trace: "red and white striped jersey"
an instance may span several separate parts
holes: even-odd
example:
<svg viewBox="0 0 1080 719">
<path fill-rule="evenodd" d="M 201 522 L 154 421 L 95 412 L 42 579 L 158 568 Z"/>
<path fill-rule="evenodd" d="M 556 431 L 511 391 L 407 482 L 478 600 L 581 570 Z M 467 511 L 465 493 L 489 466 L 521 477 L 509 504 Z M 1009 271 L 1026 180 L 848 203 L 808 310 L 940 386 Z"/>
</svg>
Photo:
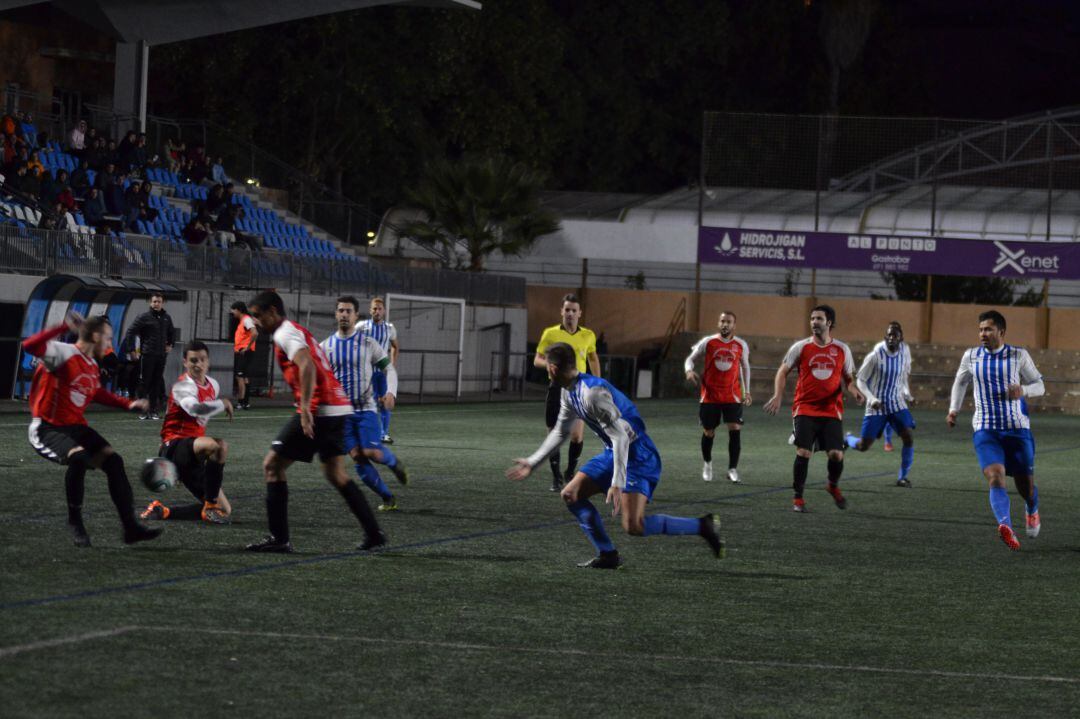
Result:
<svg viewBox="0 0 1080 719">
<path fill-rule="evenodd" d="M 205 436 L 206 428 L 209 418 L 224 410 L 224 404 L 219 397 L 220 391 L 218 382 L 211 377 L 206 377 L 205 384 L 200 385 L 186 373 L 181 375 L 171 389 L 165 417 L 161 431 L 161 436 L 164 443 L 183 438 L 195 438 Z"/>
<path fill-rule="evenodd" d="M 704 366 L 701 377 L 701 403 L 742 403 L 750 380 L 749 349 L 745 341 L 735 335 L 726 341 L 718 333 L 704 338 L 695 345 L 683 364 L 686 373 L 694 369 L 696 359 L 704 356 Z"/>
<path fill-rule="evenodd" d="M 87 425 L 84 414 L 91 402 L 127 409 L 131 406 L 130 400 L 119 397 L 101 387 L 100 368 L 93 358 L 83 354 L 76 345 L 57 341 L 56 338 L 68 331 L 64 324 L 38 333 L 23 342 L 23 349 L 40 360 L 32 379 L 30 394 L 30 408 L 32 416 L 54 425 Z"/>
<path fill-rule="evenodd" d="M 324 416 L 345 415 L 353 413 L 352 405 L 335 376 L 332 367 L 319 343 L 307 329 L 288 320 L 284 320 L 274 333 L 275 357 L 282 370 L 284 379 L 293 391 L 295 401 L 299 403 L 301 395 L 300 377 L 298 368 L 292 361 L 298 351 L 307 348 L 316 367 L 316 382 L 311 401 L 311 413 Z"/>
<path fill-rule="evenodd" d="M 794 343 L 783 361 L 785 365 L 799 373 L 792 408 L 793 416 L 812 416 L 842 419 L 844 378 L 853 379 L 854 363 L 850 349 L 845 343 L 834 339 L 824 346 L 817 344 L 812 337 Z"/>
</svg>

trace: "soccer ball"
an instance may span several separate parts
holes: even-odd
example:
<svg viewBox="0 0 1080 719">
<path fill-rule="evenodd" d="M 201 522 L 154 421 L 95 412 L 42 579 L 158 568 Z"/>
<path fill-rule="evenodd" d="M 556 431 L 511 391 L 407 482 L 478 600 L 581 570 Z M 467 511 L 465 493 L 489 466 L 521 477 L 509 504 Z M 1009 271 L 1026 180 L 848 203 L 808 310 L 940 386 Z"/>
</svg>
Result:
<svg viewBox="0 0 1080 719">
<path fill-rule="evenodd" d="M 153 492 L 161 492 L 175 487 L 178 479 L 178 472 L 176 467 L 170 460 L 160 457 L 154 457 L 146 460 L 142 468 L 140 477 L 144 485 Z"/>
</svg>

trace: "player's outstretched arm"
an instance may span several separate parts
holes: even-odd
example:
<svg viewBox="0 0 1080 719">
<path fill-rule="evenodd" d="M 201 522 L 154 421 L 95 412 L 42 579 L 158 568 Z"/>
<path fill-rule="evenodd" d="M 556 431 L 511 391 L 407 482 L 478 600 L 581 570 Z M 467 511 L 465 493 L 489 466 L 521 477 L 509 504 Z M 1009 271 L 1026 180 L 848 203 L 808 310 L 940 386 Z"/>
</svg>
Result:
<svg viewBox="0 0 1080 719">
<path fill-rule="evenodd" d="M 763 408 L 765 412 L 771 415 L 776 415 L 782 404 L 782 399 L 786 383 L 786 379 L 790 371 L 789 366 L 785 363 L 779 367 L 774 378 L 774 394 L 765 404 Z"/>
<path fill-rule="evenodd" d="M 563 390 L 559 416 L 555 425 L 537 450 L 523 461 L 531 470 L 560 446 L 570 434 L 572 426 L 576 418 L 576 414 L 570 404 L 565 390 Z M 507 476 L 514 480 L 510 473 L 508 469 Z M 527 474 L 516 479 L 523 479 Z"/>
<path fill-rule="evenodd" d="M 946 419 L 946 423 L 950 428 L 955 427 L 957 414 L 962 406 L 972 375 L 970 357 L 970 351 L 966 351 L 962 357 L 951 391 L 949 410 Z"/>
</svg>

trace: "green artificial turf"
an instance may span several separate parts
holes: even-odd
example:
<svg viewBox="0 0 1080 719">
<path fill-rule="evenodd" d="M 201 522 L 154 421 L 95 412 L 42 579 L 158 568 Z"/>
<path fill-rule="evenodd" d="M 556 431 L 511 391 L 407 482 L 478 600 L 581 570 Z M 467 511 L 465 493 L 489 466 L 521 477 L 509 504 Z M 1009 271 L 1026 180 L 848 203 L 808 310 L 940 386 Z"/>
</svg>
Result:
<svg viewBox="0 0 1080 719">
<path fill-rule="evenodd" d="M 21 416 L 0 416 L 0 716 L 27 716 L 636 716 L 963 716 L 1070 715 L 1080 699 L 1080 494 L 1075 481 L 1080 455 L 1080 419 L 1062 416 L 1034 417 L 1044 533 L 1034 541 L 1023 536 L 1023 506 L 1013 493 L 1013 519 L 1024 548 L 1013 554 L 999 541 L 966 427 L 947 432 L 941 413 L 920 413 L 912 490 L 893 486 L 900 452 L 848 453 L 843 483 L 850 507 L 840 512 L 824 491 L 824 457 L 811 461 L 807 516 L 790 512 L 792 448 L 786 444 L 790 418 L 769 418 L 756 406 L 747 411 L 739 486 L 725 480 L 726 436 L 721 429 L 715 445 L 716 482 L 703 483 L 694 401 L 648 401 L 639 405 L 664 461 L 664 475 L 649 511 L 692 516 L 718 511 L 728 542 L 728 559 L 717 562 L 698 537 L 628 538 L 604 509 L 609 528 L 627 563 L 619 572 L 576 569 L 593 551 L 551 485 L 546 464 L 521 485 L 502 477 L 512 458 L 529 454 L 543 437 L 542 404 L 405 406 L 393 415 L 394 452 L 410 467 L 413 481 L 398 492 L 403 512 L 379 515 L 392 542 L 386 551 L 367 557 L 354 551 L 362 533 L 339 496 L 310 465 L 290 470 L 293 555 L 252 555 L 239 550 L 265 533 L 261 458 L 289 411 L 257 408 L 230 422 L 211 420 L 212 433 L 231 442 L 224 486 L 234 505 L 235 521 L 229 528 L 170 521 L 157 541 L 125 548 L 101 473 L 88 474 L 86 512 L 93 549 L 75 549 L 64 526 L 63 469 L 37 457 L 26 441 L 26 423 Z M 96 412 L 90 420 L 126 458 L 140 508 L 152 497 L 136 480 L 140 460 L 156 452 L 158 427 L 118 413 Z M 600 445 L 587 436 L 584 460 Z M 188 501 L 182 487 L 164 498 Z"/>
</svg>

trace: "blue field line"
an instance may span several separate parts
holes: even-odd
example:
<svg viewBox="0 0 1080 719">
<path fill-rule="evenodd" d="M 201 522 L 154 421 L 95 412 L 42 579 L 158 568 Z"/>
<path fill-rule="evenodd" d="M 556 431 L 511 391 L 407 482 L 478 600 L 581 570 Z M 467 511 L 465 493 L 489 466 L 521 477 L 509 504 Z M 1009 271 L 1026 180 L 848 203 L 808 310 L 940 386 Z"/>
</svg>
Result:
<svg viewBox="0 0 1080 719">
<path fill-rule="evenodd" d="M 401 545 L 393 545 L 371 552 L 348 551 L 302 559 L 289 560 L 272 564 L 162 579 L 108 588 L 97 589 L 68 594 L 21 600 L 0 604 L 0 610 L 17 609 L 55 604 L 102 596 L 143 590 L 202 580 L 250 575 L 285 568 L 310 565 L 326 562 L 372 555 L 388 551 L 395 552 L 405 550 L 418 549 L 477 539 L 577 524 L 576 520 L 561 519 L 519 527 L 511 527 L 422 541 Z M 667 507 L 689 506 L 707 503 L 717 503 L 749 497 L 762 496 L 791 491 L 790 485 L 753 490 L 720 498 L 679 502 L 663 505 Z M 856 476 L 844 479 L 848 482 L 893 475 L 891 471 Z M 824 484 L 817 481 L 807 486 Z"/>
</svg>

